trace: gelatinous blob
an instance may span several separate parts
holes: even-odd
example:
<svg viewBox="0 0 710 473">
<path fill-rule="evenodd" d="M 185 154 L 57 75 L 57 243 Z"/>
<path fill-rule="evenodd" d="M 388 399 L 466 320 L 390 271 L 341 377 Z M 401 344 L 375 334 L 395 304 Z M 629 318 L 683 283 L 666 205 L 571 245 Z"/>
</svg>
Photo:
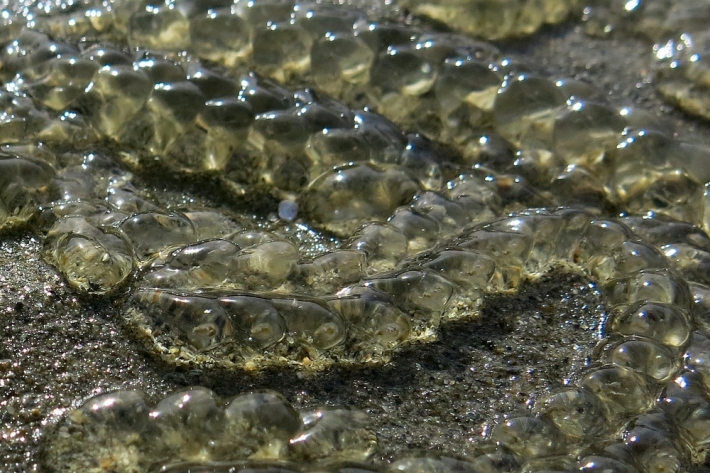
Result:
<svg viewBox="0 0 710 473">
<path fill-rule="evenodd" d="M 706 384 L 710 381 L 710 338 L 704 330 L 697 330 L 691 334 L 690 342 L 686 350 L 683 355 L 683 363 L 685 368 L 691 370 L 696 371 L 703 376 Z"/>
<path fill-rule="evenodd" d="M 426 15 L 473 35 L 480 36 L 490 39 L 498 39 L 504 37 L 527 35 L 535 31 L 542 25 L 546 23 L 556 23 L 562 21 L 578 4 L 574 1 L 550 1 L 534 2 L 530 1 L 510 2 L 490 0 L 471 3 L 449 0 L 442 1 L 420 0 L 410 0 L 404 3 L 418 13 Z"/>
<path fill-rule="evenodd" d="M 159 402 L 149 414 L 151 420 L 162 448 L 172 457 L 179 456 L 188 460 L 199 460 L 210 454 L 210 444 L 217 440 L 224 429 L 225 417 L 225 412 L 217 403 L 218 401 L 213 393 L 205 388 L 197 387 L 171 394 Z"/>
<path fill-rule="evenodd" d="M 276 299 L 272 302 L 283 317 L 285 325 L 292 336 L 306 344 L 319 349 L 327 349 L 335 346 L 342 342 L 346 335 L 347 331 L 346 325 L 339 315 L 329 310 L 324 306 L 314 302 L 283 299 Z"/>
<path fill-rule="evenodd" d="M 323 409 L 315 411 L 302 413 L 301 417 L 304 427 L 303 432 L 290 440 L 289 445 L 293 457 L 302 460 L 314 460 L 319 458 L 365 460 L 372 454 L 376 445 L 376 438 L 372 432 L 367 429 L 367 417 L 363 412 L 341 409 Z"/>
<path fill-rule="evenodd" d="M 447 280 L 432 272 L 416 271 L 406 271 L 389 277 L 384 276 L 378 278 L 365 281 L 365 286 L 374 288 L 394 298 L 397 303 L 402 304 L 402 308 L 415 318 L 426 324 L 438 325 L 441 316 L 454 291 L 454 286 Z"/>
<path fill-rule="evenodd" d="M 298 251 L 292 243 L 285 241 L 272 241 L 244 249 L 239 255 L 235 270 L 240 273 L 237 277 L 244 280 L 245 287 L 252 289 L 269 289 L 278 287 L 292 272 L 296 266 L 296 262 L 299 256 Z"/>
<path fill-rule="evenodd" d="M 202 296 L 183 296 L 177 293 L 160 290 L 152 290 L 145 289 L 136 291 L 132 297 L 135 306 L 147 312 L 160 332 L 175 333 L 178 337 L 183 338 L 198 349 L 204 349 L 232 338 L 234 330 L 232 322 L 225 311 L 215 299 Z"/>
<path fill-rule="evenodd" d="M 598 368 L 592 371 L 581 381 L 581 385 L 597 395 L 612 413 L 638 413 L 648 408 L 651 404 L 653 399 L 650 387 L 643 377 L 623 367 L 612 366 Z"/>
<path fill-rule="evenodd" d="M 454 251 L 450 250 L 441 252 L 436 259 L 426 263 L 422 266 L 437 272 L 448 279 L 459 284 L 468 289 L 486 288 L 490 282 L 495 270 L 495 261 L 490 257 L 480 253 L 461 251 Z"/>
<path fill-rule="evenodd" d="M 289 440 L 297 436 L 304 429 L 298 413 L 287 401 L 283 396 L 275 392 L 265 391 L 241 395 L 237 397 L 225 408 L 226 424 L 223 436 L 218 443 L 225 451 L 222 455 L 233 455 L 238 458 L 284 458 L 287 452 Z"/>
<path fill-rule="evenodd" d="M 348 167 L 338 168 L 323 175 L 314 181 L 306 193 L 301 204 L 305 212 L 309 213 L 315 221 L 325 223 L 357 223 L 374 218 L 386 218 L 400 205 L 406 203 L 419 189 L 418 184 L 401 171 L 389 170 L 382 171 L 368 165 L 354 165 Z"/>
<path fill-rule="evenodd" d="M 26 221 L 33 214 L 38 206 L 47 202 L 52 198 L 52 188 L 55 172 L 50 164 L 39 159 L 25 158 L 16 157 L 11 155 L 0 154 L 0 204 L 0 226 L 6 223 Z"/>
<path fill-rule="evenodd" d="M 519 417 L 510 419 L 497 425 L 491 434 L 491 438 L 498 443 L 503 445 L 522 456 L 528 458 L 548 456 L 560 450 L 562 438 L 559 432 L 555 426 L 541 419 L 532 417 Z"/>
<path fill-rule="evenodd" d="M 709 442 L 707 426 L 710 421 L 710 405 L 706 386 L 703 381 L 702 376 L 695 372 L 686 371 L 673 380 L 666 388 L 661 397 L 661 407 L 669 418 L 675 421 L 677 426 L 687 434 L 690 439 L 691 449 L 696 456 Z"/>
<path fill-rule="evenodd" d="M 80 293 L 128 292 L 124 313 L 128 329 L 165 361 L 182 366 L 253 370 L 274 366 L 321 369 L 339 362 L 386 363 L 396 348 L 416 340 L 431 340 L 442 321 L 478 318 L 480 300 L 561 266 L 588 275 L 603 287 L 610 316 L 603 329 L 609 336 L 584 373 L 573 376 L 569 386 L 537 400 L 534 413 L 507 417 L 492 428 L 491 437 L 461 462 L 433 454 L 391 466 L 400 471 L 461 471 L 619 470 L 675 471 L 681 465 L 703 461 L 707 412 L 708 240 L 707 148 L 682 141 L 653 114 L 608 103 L 603 92 L 577 80 L 549 78 L 541 68 L 502 55 L 494 46 L 450 33 L 427 31 L 426 26 L 383 22 L 351 7 L 279 1 L 217 2 L 44 3 L 0 15 L 0 77 L 4 85 L 0 101 L 0 225 L 37 219 L 40 232 L 48 228 L 45 256 Z M 313 466 L 234 464 L 246 460 L 363 460 L 373 453 L 374 440 L 361 415 L 337 409 L 298 415 L 278 394 L 259 393 L 236 399 L 227 409 L 206 389 L 194 389 L 171 395 L 150 411 L 135 393 L 113 393 L 72 412 L 49 443 L 67 453 L 51 465 L 80 464 L 111 471 L 190 470 L 189 461 L 222 472 L 230 468 L 310 471 Z M 662 92 L 695 113 L 705 114 L 707 10 L 701 2 L 674 2 L 664 11 L 645 2 L 599 2 L 585 13 L 591 22 L 609 8 L 641 30 L 651 31 L 656 17 L 658 79 Z M 407 2 L 412 10 L 489 37 L 518 36 L 564 18 L 575 2 L 538 1 L 453 3 Z M 191 182 L 217 210 L 193 202 L 189 193 L 161 191 L 175 185 L 172 175 Z M 262 77 L 314 84 L 316 89 L 290 89 Z M 102 159 L 79 158 L 85 149 L 107 151 Z M 155 184 L 156 195 L 142 188 L 141 175 Z M 332 470 L 378 470 L 361 464 Z"/>
<path fill-rule="evenodd" d="M 340 250 L 319 257 L 308 263 L 299 264 L 297 269 L 298 275 L 298 281 L 302 281 L 305 286 L 312 288 L 320 293 L 334 292 L 348 284 L 359 281 L 364 275 L 366 261 L 364 252 L 349 250 Z"/>
<path fill-rule="evenodd" d="M 92 293 L 105 293 L 113 291 L 123 284 L 135 268 L 134 250 L 126 236 L 114 228 L 95 225 L 84 217 L 70 216 L 57 221 L 49 230 L 45 242 L 45 256 L 66 278 L 71 285 L 81 290 Z"/>
<path fill-rule="evenodd" d="M 672 305 L 642 302 L 627 306 L 617 306 L 612 313 L 606 323 L 605 330 L 610 333 L 618 333 L 629 336 L 638 336 L 647 337 L 669 346 L 674 347 L 683 346 L 690 336 L 690 320 L 688 314 L 681 309 Z"/>
<path fill-rule="evenodd" d="M 148 212 L 133 215 L 121 222 L 120 227 L 131 241 L 135 249 L 136 255 L 141 261 L 146 261 L 155 256 L 160 252 L 181 246 L 192 242 L 196 239 L 194 226 L 185 216 L 178 213 Z"/>
<path fill-rule="evenodd" d="M 180 465 L 204 464 L 207 471 L 218 471 L 230 462 L 253 460 L 258 469 L 258 460 L 280 460 L 281 472 L 288 465 L 285 461 L 292 460 L 300 463 L 323 458 L 355 461 L 368 459 L 376 445 L 376 438 L 368 427 L 368 417 L 362 412 L 344 409 L 322 409 L 298 413 L 281 394 L 269 390 L 238 395 L 227 404 L 206 388 L 194 387 L 170 394 L 150 409 L 139 392 L 119 391 L 93 397 L 78 409 L 70 411 L 57 428 L 61 434 L 53 437 L 47 448 L 47 467 L 53 470 L 68 468 L 91 472 L 112 471 L 124 473 L 139 471 L 182 471 Z"/>
<path fill-rule="evenodd" d="M 636 339 L 622 342 L 613 348 L 608 357 L 609 361 L 614 364 L 626 367 L 643 374 L 659 382 L 665 382 L 670 380 L 676 373 L 679 367 L 674 355 L 673 351 L 651 340 Z"/>
<path fill-rule="evenodd" d="M 548 418 L 564 433 L 573 437 L 582 438 L 593 438 L 603 432 L 608 427 L 603 404 L 598 397 L 588 390 L 583 388 L 569 388 L 547 396 L 536 403 L 535 410 L 544 418 Z"/>
<path fill-rule="evenodd" d="M 386 348 L 390 348 L 404 341 L 409 337 L 411 329 L 411 323 L 408 317 L 391 302 L 388 298 L 376 293 L 365 290 L 360 294 L 351 297 L 349 294 L 330 301 L 329 305 L 347 321 L 352 324 L 355 330 L 362 331 Z"/>
<path fill-rule="evenodd" d="M 675 104 L 690 113 L 706 118 L 710 117 L 707 82 L 708 70 L 708 35 L 710 31 L 707 26 L 710 15 L 706 1 L 693 1 L 643 2 L 590 1 L 584 9 L 583 18 L 586 22 L 586 31 L 591 35 L 604 36 L 610 34 L 630 34 L 641 35 L 654 44 L 649 49 L 657 70 L 655 80 L 658 91 L 670 102 Z"/>
<path fill-rule="evenodd" d="M 240 248 L 231 241 L 219 240 L 210 240 L 186 246 L 175 251 L 168 257 L 164 265 L 149 271 L 144 277 L 145 283 L 152 286 L 170 288 L 184 288 L 219 287 L 234 281 L 239 277 L 235 269 Z"/>
<path fill-rule="evenodd" d="M 286 333 L 286 327 L 283 318 L 270 301 L 259 298 L 247 296 L 223 296 L 219 300 L 237 329 L 237 334 L 241 335 L 246 343 L 254 345 L 259 348 L 269 347 L 282 340 Z"/>
</svg>

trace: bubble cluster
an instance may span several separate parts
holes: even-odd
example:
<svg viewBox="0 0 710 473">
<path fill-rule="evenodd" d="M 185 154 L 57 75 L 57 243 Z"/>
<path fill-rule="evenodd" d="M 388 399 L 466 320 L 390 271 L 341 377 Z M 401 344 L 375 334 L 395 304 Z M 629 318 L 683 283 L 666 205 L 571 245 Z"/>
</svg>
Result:
<svg viewBox="0 0 710 473">
<path fill-rule="evenodd" d="M 468 34 L 489 39 L 496 39 L 525 36 L 534 33 L 543 25 L 560 23 L 579 8 L 580 2 L 576 0 L 508 1 L 487 0 L 476 2 L 466 2 L 446 0 L 438 1 L 431 1 L 413 0 L 402 3 L 417 13 L 433 18 Z"/>
<path fill-rule="evenodd" d="M 690 113 L 710 120 L 710 92 L 707 79 L 710 68 L 708 57 L 710 42 L 710 7 L 705 0 L 645 2 L 604 1 L 587 2 L 583 18 L 586 22 L 586 30 L 593 35 L 603 36 L 611 33 L 624 32 L 643 36 L 653 43 L 652 57 L 655 68 L 655 82 L 658 90 L 668 101 Z"/>
<path fill-rule="evenodd" d="M 44 235 L 44 257 L 78 293 L 113 298 L 122 308 L 124 325 L 149 352 L 172 366 L 254 371 L 268 367 L 321 371 L 336 364 L 385 364 L 399 347 L 434 339 L 441 324 L 476 318 L 486 295 L 517 290 L 522 282 L 559 268 L 584 274 L 602 288 L 608 313 L 602 342 L 585 369 L 563 387 L 537 399 L 533 409 L 501 419 L 466 459 L 433 454 L 399 458 L 388 466 L 364 464 L 377 446 L 365 414 L 340 408 L 297 413 L 278 393 L 248 393 L 225 403 L 203 387 L 175 393 L 150 407 L 139 393 L 127 391 L 98 395 L 67 415 L 47 440 L 47 468 L 77 471 L 302 471 L 306 469 L 417 472 L 476 471 L 582 471 L 675 472 L 706 457 L 710 375 L 710 256 L 707 159 L 710 149 L 678 138 L 666 122 L 642 110 L 607 103 L 602 92 L 577 80 L 549 77 L 542 68 L 505 55 L 491 44 L 421 26 L 389 22 L 355 8 L 268 0 L 196 2 L 83 2 L 57 11 L 36 5 L 0 11 L 0 227 L 36 226 Z M 702 115 L 704 2 L 674 4 L 669 12 L 627 1 L 619 21 L 650 29 L 660 17 L 664 33 L 686 31 L 677 42 L 657 48 L 660 88 L 689 110 Z M 478 2 L 462 15 L 459 3 L 411 1 L 412 10 L 489 38 L 517 36 L 563 19 L 576 2 Z M 166 183 L 173 177 L 209 183 L 209 202 L 161 202 L 142 186 L 142 178 Z M 617 2 L 600 2 L 585 13 L 590 32 L 618 10 Z M 223 204 L 222 200 L 245 202 L 262 192 L 269 215 Z M 329 242 L 318 252 L 298 237 L 301 230 Z"/>
<path fill-rule="evenodd" d="M 365 460 L 371 455 L 376 444 L 376 437 L 367 425 L 367 416 L 360 411 L 330 408 L 297 412 L 280 393 L 269 391 L 259 391 L 240 395 L 225 403 L 208 389 L 198 387 L 174 392 L 150 407 L 141 393 L 134 391 L 117 391 L 93 397 L 77 409 L 71 411 L 57 428 L 56 434 L 46 453 L 48 464 L 65 471 L 103 472 L 192 471 L 196 463 L 224 462 L 251 460 L 257 465 L 270 461 L 274 468 L 281 462 L 301 462 L 327 459 L 334 462 L 339 459 Z"/>
</svg>

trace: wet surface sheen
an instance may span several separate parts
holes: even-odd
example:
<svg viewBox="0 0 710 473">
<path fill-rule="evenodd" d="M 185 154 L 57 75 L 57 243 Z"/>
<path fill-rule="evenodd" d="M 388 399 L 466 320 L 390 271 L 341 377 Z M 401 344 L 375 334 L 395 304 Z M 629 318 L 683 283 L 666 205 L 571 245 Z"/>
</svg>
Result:
<svg viewBox="0 0 710 473">
<path fill-rule="evenodd" d="M 285 2 L 186 2 L 55 5 L 12 4 L 2 11 L 0 66 L 0 206 L 7 303 L 0 385 L 6 393 L 2 422 L 10 469 L 59 471 L 433 471 L 681 471 L 704 462 L 707 442 L 710 254 L 706 137 L 675 130 L 683 124 L 575 78 L 568 78 L 483 40 L 524 36 L 582 10 L 575 2 L 480 2 L 464 6 L 443 2 L 414 2 L 406 6 L 460 32 L 442 32 L 424 18 L 406 18 L 396 6 L 338 6 Z M 703 15 L 708 6 L 699 1 L 659 10 L 657 4 L 630 5 L 609 24 L 615 2 L 595 2 L 582 11 L 588 34 L 653 30 L 654 21 L 663 24 L 655 83 L 664 97 L 703 117 L 702 40 L 706 26 L 682 20 Z M 661 42 L 679 33 L 682 45 Z"/>
</svg>

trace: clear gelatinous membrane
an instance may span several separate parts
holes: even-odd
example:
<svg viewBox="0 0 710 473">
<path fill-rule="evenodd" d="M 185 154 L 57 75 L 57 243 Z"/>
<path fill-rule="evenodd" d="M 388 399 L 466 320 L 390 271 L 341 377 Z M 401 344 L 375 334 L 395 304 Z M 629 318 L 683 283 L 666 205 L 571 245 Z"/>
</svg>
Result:
<svg viewBox="0 0 710 473">
<path fill-rule="evenodd" d="M 234 334 L 233 324 L 229 316 L 215 299 L 201 296 L 184 296 L 178 293 L 158 290 L 139 290 L 132 295 L 133 303 L 136 307 L 144 308 L 151 317 L 159 332 L 169 332 L 175 331 L 177 336 L 184 339 L 198 349 L 205 349 L 232 338 Z"/>
<path fill-rule="evenodd" d="M 498 443 L 503 445 L 525 458 L 531 458 L 549 456 L 559 451 L 561 447 L 562 437 L 556 426 L 542 419 L 534 417 L 516 417 L 496 425 L 491 434 L 491 439 Z"/>
<path fill-rule="evenodd" d="M 692 454 L 696 456 L 703 456 L 700 452 L 708 443 L 708 422 L 710 422 L 710 404 L 707 399 L 708 393 L 702 377 L 697 372 L 685 371 L 668 384 L 661 396 L 660 405 L 667 415 L 675 421 L 677 426 L 688 435 Z"/>
<path fill-rule="evenodd" d="M 52 197 L 52 187 L 55 171 L 49 163 L 38 159 L 24 158 L 0 154 L 0 204 L 0 225 L 13 221 L 22 221 L 28 219 L 39 205 L 43 204 Z"/>
<path fill-rule="evenodd" d="M 677 436 L 676 427 L 671 419 L 667 417 L 663 411 L 657 410 L 651 410 L 630 422 L 624 435 L 626 445 L 631 454 L 639 464 L 644 465 L 648 471 L 656 472 L 665 471 L 680 471 L 682 463 L 685 463 L 687 454 L 684 446 L 675 440 Z"/>
<path fill-rule="evenodd" d="M 683 346 L 690 336 L 690 319 L 687 313 L 676 306 L 665 304 L 641 302 L 628 306 L 623 305 L 615 307 L 606 322 L 604 330 L 608 333 L 617 333 L 628 336 L 637 336 L 648 337 L 671 347 L 678 347 Z"/>
<path fill-rule="evenodd" d="M 224 430 L 225 412 L 217 403 L 218 401 L 212 392 L 205 388 L 196 387 L 185 391 L 174 393 L 161 400 L 149 414 L 151 420 L 162 448 L 166 450 L 170 456 L 179 456 L 188 460 L 199 460 L 209 455 L 210 443 Z"/>
<path fill-rule="evenodd" d="M 375 217 L 386 218 L 400 205 L 406 203 L 419 189 L 417 183 L 400 171 L 381 171 L 368 165 L 354 165 L 346 168 L 337 168 L 315 180 L 305 194 L 301 206 L 317 222 L 327 223 L 356 222 Z"/>
<path fill-rule="evenodd" d="M 353 296 L 344 294 L 339 297 L 329 301 L 328 304 L 346 320 L 353 325 L 354 330 L 361 331 L 381 345 L 387 348 L 393 347 L 408 339 L 411 331 L 411 319 L 386 297 L 380 294 L 365 290 Z"/>
<path fill-rule="evenodd" d="M 290 440 L 289 445 L 293 457 L 303 461 L 312 461 L 320 458 L 358 460 L 365 460 L 373 453 L 376 446 L 376 436 L 367 428 L 368 418 L 363 412 L 343 409 L 322 409 L 314 411 L 301 413 L 301 418 L 304 428 L 301 434 Z"/>
<path fill-rule="evenodd" d="M 583 438 L 593 438 L 604 432 L 608 427 L 605 408 L 601 400 L 590 391 L 584 388 L 568 388 L 544 397 L 535 403 L 535 411 L 545 418 L 549 419 L 564 433 L 572 437 Z"/>
<path fill-rule="evenodd" d="M 110 227 L 97 226 L 81 216 L 69 216 L 58 221 L 49 229 L 45 242 L 45 258 L 62 272 L 71 285 L 81 290 L 91 293 L 104 293 L 112 291 L 124 283 L 134 270 L 135 264 L 134 250 L 129 241 L 122 233 Z"/>
<path fill-rule="evenodd" d="M 600 398 L 613 415 L 625 415 L 642 412 L 653 403 L 653 395 L 651 388 L 643 377 L 626 368 L 617 366 L 606 366 L 592 370 L 582 379 L 580 384 Z"/>
<path fill-rule="evenodd" d="M 90 472 L 113 471 L 124 473 L 139 471 L 174 471 L 168 465 L 212 463 L 219 469 L 218 462 L 233 462 L 251 459 L 258 465 L 259 460 L 279 460 L 285 468 L 287 461 L 301 462 L 326 458 L 365 461 L 372 453 L 377 441 L 368 426 L 368 417 L 362 412 L 344 409 L 323 409 L 301 412 L 296 411 L 281 394 L 271 391 L 260 391 L 238 395 L 227 404 L 206 388 L 194 387 L 170 394 L 149 408 L 140 392 L 120 391 L 95 396 L 67 415 L 57 427 L 60 435 L 54 436 L 47 449 L 48 465 Z"/>
<path fill-rule="evenodd" d="M 161 251 L 191 243 L 195 240 L 195 230 L 193 224 L 184 216 L 178 213 L 149 212 L 132 215 L 120 223 L 120 228 L 133 243 L 137 258 L 144 261 L 156 256 Z"/>
<path fill-rule="evenodd" d="M 225 409 L 226 425 L 222 436 L 218 442 L 219 448 L 225 450 L 222 455 L 234 455 L 238 458 L 254 457 L 259 458 L 283 458 L 289 445 L 289 440 L 301 432 L 303 428 L 298 412 L 291 406 L 285 398 L 278 393 L 269 391 L 251 393 L 236 397 Z M 233 452 L 236 444 L 241 451 Z"/>
<path fill-rule="evenodd" d="M 670 380 L 676 373 L 679 368 L 679 363 L 673 351 L 651 340 L 647 340 L 639 338 L 625 341 L 620 343 L 612 348 L 608 356 L 608 360 L 615 365 L 626 367 L 643 374 L 652 379 L 662 383 Z"/>
</svg>

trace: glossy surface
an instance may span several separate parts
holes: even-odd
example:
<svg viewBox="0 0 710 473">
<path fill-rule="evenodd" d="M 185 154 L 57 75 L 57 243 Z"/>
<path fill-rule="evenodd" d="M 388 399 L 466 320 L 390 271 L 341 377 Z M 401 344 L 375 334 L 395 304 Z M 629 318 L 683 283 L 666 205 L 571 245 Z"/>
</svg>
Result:
<svg viewBox="0 0 710 473">
<path fill-rule="evenodd" d="M 336 367 L 385 365 L 400 350 L 435 340 L 442 325 L 479 319 L 482 298 L 517 290 L 525 282 L 562 267 L 598 282 L 609 311 L 600 348 L 566 387 L 538 401 L 532 412 L 495 421 L 478 451 L 459 461 L 428 452 L 422 459 L 403 455 L 386 468 L 401 471 L 558 471 L 603 469 L 673 471 L 702 460 L 707 440 L 703 434 L 710 346 L 702 303 L 707 295 L 708 228 L 706 148 L 660 129 L 655 120 L 608 102 L 591 86 L 548 76 L 543 69 L 501 54 L 495 46 L 459 35 L 429 31 L 426 27 L 393 25 L 356 9 L 282 2 L 131 3 L 78 7 L 63 14 L 43 16 L 39 4 L 1 16 L 9 26 L 0 58 L 2 80 L 0 225 L 11 230 L 35 223 L 44 241 L 44 257 L 80 296 L 115 297 L 126 329 L 148 352 L 173 369 L 210 368 L 251 372 L 275 368 L 318 371 Z M 46 440 L 45 467 L 62 471 L 176 471 L 240 469 L 239 461 L 264 460 L 311 462 L 366 461 L 377 447 L 365 414 L 333 407 L 299 414 L 278 394 L 237 396 L 227 407 L 207 389 L 199 388 L 166 396 L 151 408 L 134 390 L 98 395 L 70 412 Z M 493 30 L 477 29 L 487 37 L 516 36 L 562 19 L 571 6 L 543 2 L 479 3 L 470 16 Z M 164 203 L 142 189 L 141 178 L 155 175 L 166 185 L 179 179 L 200 179 L 214 187 L 213 206 Z M 449 22 L 451 4 L 413 3 L 414 9 Z M 243 204 L 261 193 L 270 216 Z M 685 81 L 702 77 L 702 71 L 680 60 Z M 659 84 L 676 94 L 683 87 L 660 73 Z M 315 91 L 284 83 L 313 80 Z M 365 111 L 352 104 L 358 97 L 372 105 Z M 672 9 L 667 21 L 678 23 L 683 15 Z M 277 462 L 260 468 L 293 468 Z M 286 230 L 295 221 L 304 233 Z M 695 387 L 684 391 L 687 376 Z"/>
</svg>

